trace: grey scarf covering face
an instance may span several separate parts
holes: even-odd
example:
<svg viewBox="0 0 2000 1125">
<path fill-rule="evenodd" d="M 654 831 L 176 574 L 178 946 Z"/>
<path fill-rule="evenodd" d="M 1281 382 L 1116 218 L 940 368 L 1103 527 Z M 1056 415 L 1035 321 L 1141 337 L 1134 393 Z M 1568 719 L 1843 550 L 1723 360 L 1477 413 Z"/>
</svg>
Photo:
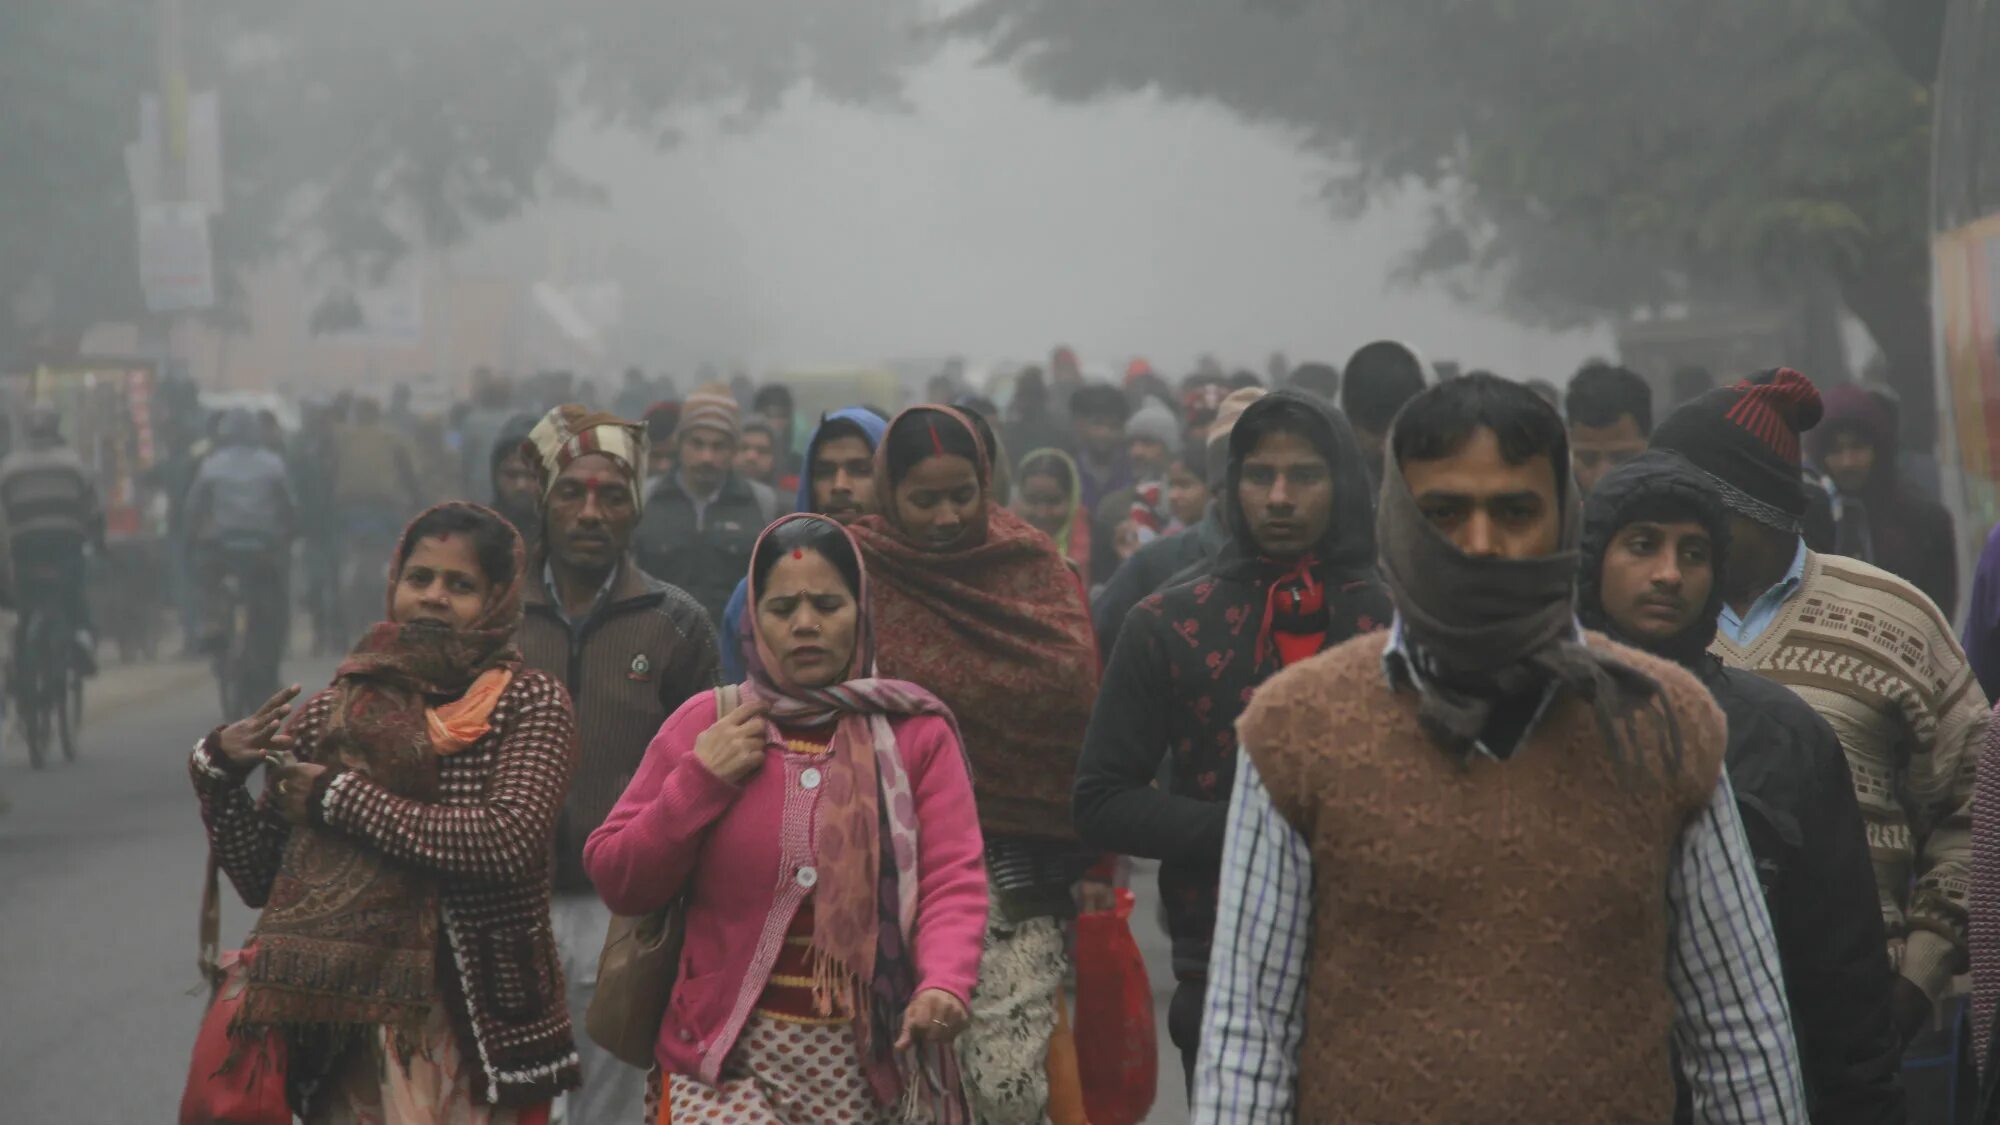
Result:
<svg viewBox="0 0 2000 1125">
<path fill-rule="evenodd" d="M 1653 677 L 1581 642 L 1576 628 L 1575 603 L 1581 524 L 1578 490 L 1566 471 L 1559 475 L 1561 538 L 1556 553 L 1529 559 L 1474 558 L 1458 550 L 1420 511 L 1393 454 L 1387 454 L 1377 520 L 1380 572 L 1395 602 L 1412 660 L 1425 676 L 1418 717 L 1425 731 L 1451 753 L 1466 754 L 1474 746 L 1498 702 L 1555 686 L 1591 703 L 1613 760 L 1623 768 L 1638 764 L 1630 718 L 1663 692 Z M 1662 698 L 1661 708 L 1669 735 L 1669 762 L 1677 766 L 1681 749 L 1677 727 Z M 1566 449 L 1555 460 L 1567 469 Z"/>
</svg>

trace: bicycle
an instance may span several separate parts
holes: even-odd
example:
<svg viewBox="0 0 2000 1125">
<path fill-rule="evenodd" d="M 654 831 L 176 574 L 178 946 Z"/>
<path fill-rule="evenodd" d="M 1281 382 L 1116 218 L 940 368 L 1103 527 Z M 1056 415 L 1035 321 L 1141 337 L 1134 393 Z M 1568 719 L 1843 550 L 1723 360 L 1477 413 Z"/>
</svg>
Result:
<svg viewBox="0 0 2000 1125">
<path fill-rule="evenodd" d="M 59 608 L 39 599 L 24 599 L 13 672 L 17 720 L 26 742 L 30 765 L 37 770 L 45 767 L 52 735 L 66 761 L 74 762 L 77 755 L 77 736 L 82 720 L 83 677 L 76 661 L 76 627 Z M 31 577 L 47 583 L 55 579 L 41 572 Z"/>
<path fill-rule="evenodd" d="M 270 683 L 275 677 L 275 653 L 258 650 L 268 641 L 260 641 L 256 631 L 263 626 L 258 607 L 252 605 L 261 571 L 269 567 L 268 547 L 260 542 L 225 544 L 211 562 L 221 572 L 213 596 L 218 599 L 212 620 L 221 623 L 221 634 L 213 639 L 212 664 L 223 716 L 247 715 L 276 689 Z"/>
</svg>

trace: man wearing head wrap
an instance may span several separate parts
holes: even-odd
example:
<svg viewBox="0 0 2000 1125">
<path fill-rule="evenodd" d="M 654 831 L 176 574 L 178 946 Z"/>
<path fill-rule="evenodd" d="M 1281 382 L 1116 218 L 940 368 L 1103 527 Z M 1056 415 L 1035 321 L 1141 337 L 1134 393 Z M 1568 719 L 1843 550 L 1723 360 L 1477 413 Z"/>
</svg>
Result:
<svg viewBox="0 0 2000 1125">
<path fill-rule="evenodd" d="M 653 482 L 636 536 L 637 559 L 646 572 L 689 591 L 714 621 L 719 621 L 732 591 L 747 572 L 754 541 L 776 514 L 775 496 L 768 487 L 745 479 L 734 467 L 741 426 L 741 409 L 727 387 L 712 383 L 693 392 L 683 403 L 676 433 L 677 469 L 672 475 Z"/>
<path fill-rule="evenodd" d="M 1892 961 L 1899 971 L 1894 994 L 1898 1025 L 1906 1041 L 1930 1023 L 1935 1004 L 1965 965 L 1974 770 L 1987 723 L 1987 702 L 1948 623 L 1933 603 L 1905 580 L 1863 562 L 1809 550 L 1799 535 L 1808 500 L 1801 476 L 1801 436 L 1822 418 L 1818 389 L 1798 371 L 1778 368 L 1704 394 L 1676 410 L 1654 433 L 1653 448 L 1678 452 L 1714 482 L 1731 514 L 1731 558 L 1713 651 L 1726 665 L 1757 672 L 1793 690 L 1826 719 L 1841 739 L 1868 830 Z"/>
<path fill-rule="evenodd" d="M 1843 752 L 1834 730 L 1795 694 L 1751 672 L 1723 666 L 1708 650 L 1715 635 L 1729 559 L 1729 515 L 1713 483 L 1675 453 L 1644 453 L 1599 477 L 1585 504 L 1578 614 L 1586 626 L 1688 669 L 1708 687 L 1728 721 L 1727 765 L 1773 924 L 1798 1040 L 1812 1120 L 1820 1125 L 1890 1125 L 1905 1120 L 1899 1047 L 1889 1005 L 1892 974 L 1883 953 L 1885 937 L 1864 826 Z M 1691 1120 L 1691 1106 L 1682 1105 L 1678 1120 Z"/>
<path fill-rule="evenodd" d="M 533 429 L 520 449 L 538 474 L 540 498 L 538 580 L 529 584 L 519 641 L 526 663 L 563 680 L 575 705 L 579 757 L 557 829 L 552 917 L 572 1019 L 582 1027 L 609 918 L 582 865 L 582 846 L 616 803 L 662 723 L 691 696 L 716 685 L 717 642 L 709 617 L 688 593 L 651 577 L 634 562 L 628 550 L 642 505 L 647 446 L 644 426 L 572 404 L 552 409 Z M 646 1077 L 579 1035 L 584 1087 L 569 1095 L 566 1120 L 577 1125 L 604 1125 L 641 1119 Z"/>
<path fill-rule="evenodd" d="M 1491 376 L 1471 375 L 1424 391 L 1404 407 L 1388 437 L 1376 530 L 1380 572 L 1397 606 L 1394 625 L 1288 667 L 1262 685 L 1241 720 L 1197 1077 L 1195 1122 L 1670 1121 L 1675 1106 L 1672 1046 L 1678 1046 L 1697 1121 L 1739 1123 L 1805 1120 L 1800 1074 L 1770 923 L 1723 762 L 1724 720 L 1704 687 L 1680 667 L 1580 630 L 1574 616 L 1580 518 L 1562 419 L 1529 389 Z"/>
<path fill-rule="evenodd" d="M 1191 578 L 1194 574 L 1181 574 L 1216 553 L 1229 538 L 1223 517 L 1225 493 L 1223 478 L 1228 462 L 1227 435 L 1247 406 L 1266 394 L 1262 389 L 1244 388 L 1222 398 L 1207 434 L 1207 475 L 1213 497 L 1202 520 L 1184 531 L 1147 543 L 1122 562 L 1092 601 L 1092 617 L 1102 659 L 1108 660 L 1129 612 L 1138 602 L 1178 577 Z"/>
<path fill-rule="evenodd" d="M 1252 690 L 1281 668 L 1365 631 L 1386 626 L 1392 609 L 1374 573 L 1374 517 L 1366 470 L 1349 429 L 1329 405 L 1300 391 L 1280 391 L 1250 403 L 1226 440 L 1225 511 L 1228 539 L 1202 575 L 1147 597 L 1130 613 L 1107 665 L 1076 774 L 1073 815 L 1083 840 L 1104 851 L 1160 859 L 1160 897 L 1166 908 L 1177 986 L 1167 1024 L 1192 1083 L 1229 794 L 1235 763 L 1235 722 Z M 1172 755 L 1163 785 L 1155 785 L 1165 755 Z"/>
<path fill-rule="evenodd" d="M 793 510 L 828 515 L 844 525 L 875 509 L 874 453 L 888 422 L 868 408 L 847 407 L 824 416 L 808 441 Z M 722 671 L 727 682 L 741 682 L 745 673 L 742 653 L 738 642 L 747 596 L 747 577 L 739 581 L 723 611 L 720 634 Z"/>
</svg>

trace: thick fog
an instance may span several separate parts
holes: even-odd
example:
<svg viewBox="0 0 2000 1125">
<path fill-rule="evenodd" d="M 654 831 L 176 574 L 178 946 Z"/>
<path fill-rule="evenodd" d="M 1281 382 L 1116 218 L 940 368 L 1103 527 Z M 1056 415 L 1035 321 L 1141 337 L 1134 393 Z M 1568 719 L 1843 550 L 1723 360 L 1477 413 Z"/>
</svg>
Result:
<svg viewBox="0 0 2000 1125">
<path fill-rule="evenodd" d="M 608 275 L 624 288 L 624 317 L 610 350 L 649 367 L 742 362 L 750 369 L 962 354 L 975 362 L 1039 358 L 1056 342 L 1072 343 L 1089 364 L 1118 368 L 1138 354 L 1177 374 L 1204 352 L 1260 371 L 1269 352 L 1338 359 L 1368 338 L 1403 336 L 1435 358 L 1560 381 L 1588 353 L 1609 349 L 1608 334 L 1551 334 L 1511 323 L 1433 291 L 1392 286 L 1388 277 L 1419 236 L 1419 201 L 1375 209 L 1359 222 L 1336 222 L 1318 193 L 1325 173 L 1278 129 L 1250 126 L 1218 109 L 1140 96 L 1070 108 L 1034 97 L 1010 71 L 980 66 L 972 49 L 946 49 L 910 77 L 906 111 L 858 109 L 795 93 L 781 110 L 745 132 L 693 120 L 681 144 L 665 151 L 629 134 L 571 130 L 562 147 L 569 164 L 609 193 L 602 207 L 549 206 L 488 236 L 458 258 L 465 265 L 502 262 L 580 282 Z"/>
</svg>

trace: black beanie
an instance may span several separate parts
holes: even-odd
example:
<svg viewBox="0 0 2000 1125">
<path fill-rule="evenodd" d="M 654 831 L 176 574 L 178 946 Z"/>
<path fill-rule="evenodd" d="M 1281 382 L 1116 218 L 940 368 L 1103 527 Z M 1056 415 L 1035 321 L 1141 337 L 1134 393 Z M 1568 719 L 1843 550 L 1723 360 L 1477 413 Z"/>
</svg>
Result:
<svg viewBox="0 0 2000 1125">
<path fill-rule="evenodd" d="M 1674 411 L 1654 432 L 1650 447 L 1678 453 L 1716 482 L 1726 505 L 1735 513 L 1777 530 L 1796 533 L 1808 506 L 1801 469 L 1801 434 L 1812 429 L 1823 415 L 1820 394 L 1812 382 L 1794 369 L 1778 368 L 1752 376 L 1731 387 L 1708 391 Z"/>
</svg>

